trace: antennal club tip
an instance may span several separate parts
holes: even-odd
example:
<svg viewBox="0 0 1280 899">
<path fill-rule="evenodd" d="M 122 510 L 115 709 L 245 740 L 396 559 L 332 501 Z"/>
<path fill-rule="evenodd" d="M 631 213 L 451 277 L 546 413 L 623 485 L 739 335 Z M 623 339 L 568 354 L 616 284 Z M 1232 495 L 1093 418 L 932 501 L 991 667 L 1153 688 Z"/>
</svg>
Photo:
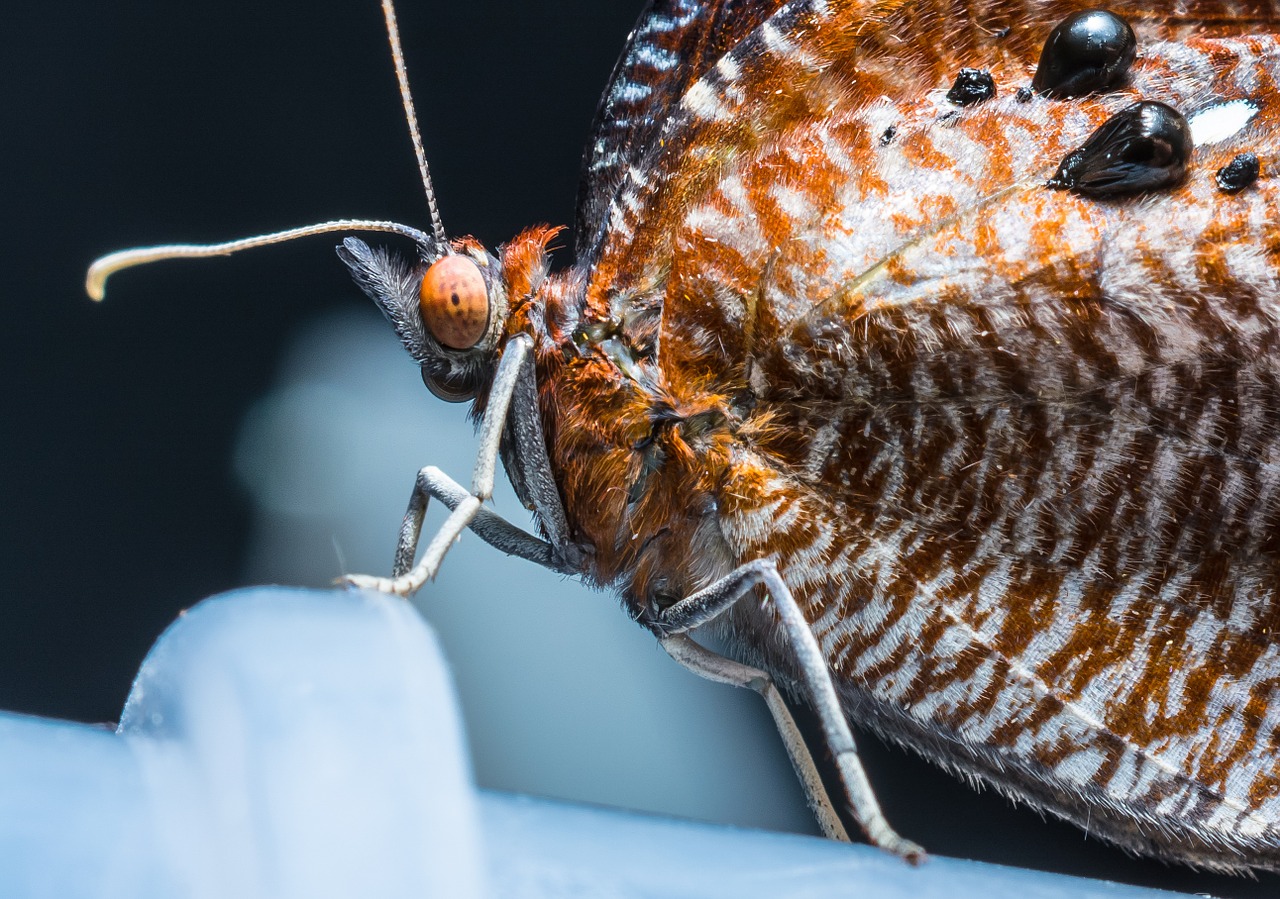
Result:
<svg viewBox="0 0 1280 899">
<path fill-rule="evenodd" d="M 94 302 L 101 302 L 105 297 L 105 287 L 107 279 L 116 270 L 109 264 L 111 257 L 107 256 L 99 259 L 92 263 L 87 272 L 85 282 L 85 291 Z"/>
</svg>

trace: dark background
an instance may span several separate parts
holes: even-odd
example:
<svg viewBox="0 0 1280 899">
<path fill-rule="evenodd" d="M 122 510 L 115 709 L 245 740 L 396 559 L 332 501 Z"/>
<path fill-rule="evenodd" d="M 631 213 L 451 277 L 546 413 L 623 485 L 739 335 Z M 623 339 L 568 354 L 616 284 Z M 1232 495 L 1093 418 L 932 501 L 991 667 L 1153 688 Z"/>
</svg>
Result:
<svg viewBox="0 0 1280 899">
<path fill-rule="evenodd" d="M 0 709 L 90 721 L 113 721 L 148 645 L 180 610 L 208 594 L 241 585 L 251 512 L 228 462 L 236 431 L 250 403 L 265 391 L 289 332 L 322 311 L 364 304 L 323 238 L 220 260 L 169 264 L 118 275 L 103 306 L 82 294 L 83 269 L 98 253 L 148 243 L 216 241 L 339 217 L 390 218 L 426 227 L 426 214 L 375 1 L 340 4 L 19 4 L 7 10 L 0 32 L 0 228 L 3 232 L 5 331 L 0 538 L 5 587 L 0 599 Z M 597 99 L 640 4 L 638 0 L 544 0 L 540 3 L 406 3 L 399 11 L 410 70 L 443 215 L 452 233 L 473 233 L 492 247 L 534 222 L 571 223 L 580 156 Z M 933 851 L 1228 896 L 1276 895 L 1280 882 L 1207 877 L 1126 858 L 1067 827 L 970 791 L 925 766 L 871 744 L 865 750 L 891 821 Z"/>
</svg>

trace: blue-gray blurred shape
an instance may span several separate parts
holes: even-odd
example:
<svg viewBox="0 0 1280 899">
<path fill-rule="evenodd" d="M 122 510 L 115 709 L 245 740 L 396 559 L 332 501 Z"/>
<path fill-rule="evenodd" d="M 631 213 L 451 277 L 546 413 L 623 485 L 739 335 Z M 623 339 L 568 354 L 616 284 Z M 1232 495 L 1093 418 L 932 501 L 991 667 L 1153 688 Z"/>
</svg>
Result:
<svg viewBox="0 0 1280 899">
<path fill-rule="evenodd" d="M 392 598 L 353 591 L 305 591 L 276 588 L 248 590 L 207 600 L 179 619 L 157 642 L 138 673 L 117 731 L 0 713 L 0 895 L 9 899 L 226 899 L 320 899 L 357 896 L 476 899 L 484 894 L 477 807 L 453 692 L 433 636 L 412 607 Z"/>
</svg>

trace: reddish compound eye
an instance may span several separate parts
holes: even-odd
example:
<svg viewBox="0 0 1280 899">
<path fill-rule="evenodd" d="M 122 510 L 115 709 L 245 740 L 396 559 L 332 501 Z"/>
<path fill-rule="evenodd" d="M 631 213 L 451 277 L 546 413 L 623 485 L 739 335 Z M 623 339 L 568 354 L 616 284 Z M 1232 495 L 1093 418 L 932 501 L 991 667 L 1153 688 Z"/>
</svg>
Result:
<svg viewBox="0 0 1280 899">
<path fill-rule="evenodd" d="M 476 263 L 464 256 L 452 255 L 438 260 L 429 267 L 423 278 L 420 290 L 420 308 L 423 321 L 431 335 L 441 344 L 452 349 L 463 350 L 471 348 L 478 344 L 487 331 L 490 313 L 487 286 Z"/>
</svg>

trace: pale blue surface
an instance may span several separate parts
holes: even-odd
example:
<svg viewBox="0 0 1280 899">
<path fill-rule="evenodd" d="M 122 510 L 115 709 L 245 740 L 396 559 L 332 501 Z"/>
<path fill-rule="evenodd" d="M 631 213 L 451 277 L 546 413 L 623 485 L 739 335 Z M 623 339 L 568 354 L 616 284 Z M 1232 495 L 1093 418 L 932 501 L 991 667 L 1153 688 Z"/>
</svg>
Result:
<svg viewBox="0 0 1280 899">
<path fill-rule="evenodd" d="M 657 897 L 937 897 L 980 896 L 984 899 L 1120 899 L 1172 894 L 939 858 L 915 870 L 875 850 L 797 836 L 727 828 L 474 791 L 452 686 L 433 635 L 410 606 L 396 599 L 354 592 L 263 588 L 229 594 L 203 602 L 166 631 L 143 664 L 117 731 L 0 713 L 0 897 L 307 897 Z"/>
<path fill-rule="evenodd" d="M 136 679 L 117 731 L 13 716 L 0 716 L 0 897 L 326 897 L 481 896 L 481 862 L 475 802 L 452 686 L 433 636 L 412 607 L 397 599 L 357 592 L 256 589 L 211 598 L 181 617 L 154 645 Z"/>
<path fill-rule="evenodd" d="M 723 827 L 493 793 L 481 793 L 482 829 L 489 847 L 500 847 L 489 864 L 491 895 L 511 899 L 621 899 L 699 897 L 722 899 L 813 899 L 844 896 L 868 899 L 1153 899 L 1186 895 L 934 856 L 917 869 L 868 846 L 840 844 L 813 837 Z"/>
</svg>

